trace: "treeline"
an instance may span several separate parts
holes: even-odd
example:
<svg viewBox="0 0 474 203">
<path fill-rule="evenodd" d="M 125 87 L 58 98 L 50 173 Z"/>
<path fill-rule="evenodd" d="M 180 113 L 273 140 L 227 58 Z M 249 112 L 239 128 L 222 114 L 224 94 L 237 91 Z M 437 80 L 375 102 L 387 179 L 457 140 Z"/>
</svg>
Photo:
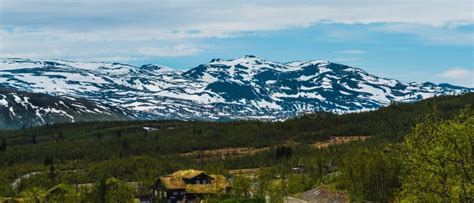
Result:
<svg viewBox="0 0 474 203">
<path fill-rule="evenodd" d="M 239 121 L 226 123 L 204 122 L 155 121 L 117 122 L 102 122 L 67 124 L 59 124 L 15 131 L 3 132 L 0 136 L 4 147 L 0 161 L 5 167 L 27 162 L 42 163 L 48 157 L 52 157 L 57 162 L 72 160 L 83 160 L 98 161 L 116 157 L 136 155 L 158 156 L 203 150 L 231 147 L 264 147 L 280 145 L 291 141 L 308 144 L 334 136 L 368 135 L 398 140 L 412 128 L 416 120 L 436 106 L 441 117 L 445 118 L 451 115 L 457 110 L 467 105 L 474 105 L 474 93 L 458 96 L 448 96 L 434 98 L 417 103 L 407 104 L 395 104 L 377 111 L 338 115 L 327 113 L 317 113 L 282 122 Z M 153 131 L 145 131 L 143 127 L 158 129 Z"/>
</svg>

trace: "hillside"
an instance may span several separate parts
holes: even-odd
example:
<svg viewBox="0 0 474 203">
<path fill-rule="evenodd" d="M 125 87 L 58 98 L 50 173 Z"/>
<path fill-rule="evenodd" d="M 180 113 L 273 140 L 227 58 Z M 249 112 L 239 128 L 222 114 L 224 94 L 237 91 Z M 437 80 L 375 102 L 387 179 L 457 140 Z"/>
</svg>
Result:
<svg viewBox="0 0 474 203">
<path fill-rule="evenodd" d="M 64 97 L 55 96 L 39 93 L 32 93 L 10 89 L 6 89 L 0 88 L 0 128 L 20 128 L 57 123 L 63 123 L 87 121 L 116 120 L 127 120 L 133 118 L 127 114 L 127 110 L 96 102 L 90 101 L 86 99 L 69 97 L 63 96 Z"/>
<path fill-rule="evenodd" d="M 267 147 L 289 143 L 295 143 L 312 144 L 317 141 L 329 139 L 329 136 L 370 136 L 392 140 L 398 140 L 412 128 L 415 122 L 425 114 L 437 108 L 441 117 L 449 117 L 460 109 L 467 105 L 474 106 L 474 93 L 469 93 L 461 96 L 446 96 L 429 99 L 416 103 L 391 105 L 376 111 L 338 115 L 329 113 L 310 114 L 297 118 L 281 122 L 238 121 L 221 123 L 196 121 L 191 122 L 177 121 L 126 121 L 90 122 L 67 124 L 56 124 L 13 131 L 6 131 L 0 135 L 6 142 L 12 150 L 0 157 L 3 164 L 14 158 L 15 162 L 41 162 L 46 154 L 54 155 L 57 159 L 63 160 L 86 159 L 104 159 L 124 155 L 123 143 L 127 144 L 126 155 L 157 155 L 185 153 L 198 150 L 217 149 L 232 147 Z M 32 136 L 35 137 L 36 142 L 32 144 Z M 17 156 L 19 151 L 23 156 Z"/>
</svg>

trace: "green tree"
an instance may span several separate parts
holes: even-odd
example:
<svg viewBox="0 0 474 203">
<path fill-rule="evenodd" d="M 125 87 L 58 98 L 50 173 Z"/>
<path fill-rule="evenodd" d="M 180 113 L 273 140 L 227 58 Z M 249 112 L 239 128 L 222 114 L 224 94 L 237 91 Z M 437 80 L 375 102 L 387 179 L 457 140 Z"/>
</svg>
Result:
<svg viewBox="0 0 474 203">
<path fill-rule="evenodd" d="M 284 195 L 282 192 L 283 189 L 284 191 L 284 187 L 281 181 L 275 181 L 270 184 L 268 188 L 268 194 L 272 203 L 279 203 L 283 202 Z"/>
<path fill-rule="evenodd" d="M 122 131 L 120 130 L 116 130 L 115 135 L 117 137 L 121 137 L 122 135 Z"/>
<path fill-rule="evenodd" d="M 31 142 L 32 144 L 36 144 L 37 142 L 36 134 L 33 134 L 32 137 Z"/>
<path fill-rule="evenodd" d="M 257 176 L 257 194 L 262 197 L 265 197 L 266 194 L 273 178 L 275 177 L 275 172 L 269 168 L 262 168 L 258 171 Z"/>
<path fill-rule="evenodd" d="M 79 193 L 77 193 L 74 187 L 70 185 L 61 183 L 49 189 L 45 194 L 45 199 L 49 202 L 79 202 L 80 198 Z"/>
<path fill-rule="evenodd" d="M 400 200 L 405 201 L 438 202 L 474 202 L 474 161 L 473 156 L 474 134 L 474 115 L 473 111 L 470 107 L 466 107 L 452 120 L 443 121 L 433 113 L 427 115 L 408 135 L 403 143 L 403 166 L 406 172 L 402 182 L 402 190 Z"/>
<path fill-rule="evenodd" d="M 341 169 L 341 176 L 340 183 L 344 189 L 348 190 L 352 200 L 361 201 L 372 201 L 383 202 L 388 200 L 392 200 L 395 194 L 395 190 L 400 187 L 399 178 L 399 173 L 400 169 L 399 162 L 397 158 L 397 150 L 389 145 L 384 147 L 381 149 L 374 148 L 370 149 L 355 149 L 348 152 L 343 159 L 343 165 Z"/>
<path fill-rule="evenodd" d="M 58 137 L 59 140 L 62 141 L 64 140 L 64 136 L 62 132 L 59 132 Z"/>
<path fill-rule="evenodd" d="M 130 147 L 130 145 L 128 139 L 124 138 L 123 140 L 122 138 L 121 145 L 122 151 L 127 151 Z"/>
<path fill-rule="evenodd" d="M 6 151 L 7 148 L 7 144 L 5 139 L 3 139 L 1 144 L 0 145 L 0 151 Z"/>
<path fill-rule="evenodd" d="M 243 175 L 235 175 L 234 178 L 232 185 L 233 194 L 238 197 L 244 197 L 246 198 L 250 197 L 251 188 L 252 184 L 252 180 L 250 178 Z"/>
<path fill-rule="evenodd" d="M 14 189 L 12 188 L 10 180 L 8 179 L 6 174 L 1 172 L 0 173 L 0 196 L 12 196 L 14 193 Z"/>
<path fill-rule="evenodd" d="M 288 192 L 291 194 L 305 191 L 306 190 L 311 189 L 312 185 L 312 183 L 310 178 L 308 175 L 300 174 L 290 174 L 288 177 Z"/>
<path fill-rule="evenodd" d="M 128 203 L 133 202 L 133 192 L 132 188 L 125 183 L 115 178 L 110 178 L 106 180 L 104 179 L 95 185 L 93 189 L 88 198 L 88 202 L 107 203 L 112 203 L 119 202 Z"/>
<path fill-rule="evenodd" d="M 25 198 L 26 200 L 26 202 L 36 203 L 40 203 L 45 202 L 46 197 L 46 193 L 47 194 L 45 190 L 41 188 L 35 187 L 23 192 L 21 192 L 19 196 Z"/>
</svg>

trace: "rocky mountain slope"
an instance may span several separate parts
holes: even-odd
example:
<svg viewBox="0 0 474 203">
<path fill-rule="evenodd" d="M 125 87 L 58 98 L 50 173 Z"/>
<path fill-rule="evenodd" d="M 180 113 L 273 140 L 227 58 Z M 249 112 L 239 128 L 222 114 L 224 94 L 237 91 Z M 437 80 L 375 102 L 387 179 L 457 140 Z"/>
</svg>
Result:
<svg viewBox="0 0 474 203">
<path fill-rule="evenodd" d="M 12 88 L 24 91 L 60 96 L 66 96 L 87 99 L 91 101 L 122 108 L 133 112 L 133 116 L 140 119 L 205 119 L 209 120 L 250 119 L 281 120 L 303 113 L 313 111 L 327 111 L 339 113 L 355 112 L 376 109 L 394 102 L 411 102 L 439 95 L 460 94 L 473 91 L 474 89 L 454 86 L 448 84 L 420 83 L 405 83 L 392 79 L 383 78 L 370 74 L 359 68 L 319 60 L 302 62 L 279 63 L 248 55 L 234 60 L 214 59 L 210 62 L 185 71 L 180 71 L 157 65 L 136 66 L 117 63 L 82 63 L 59 60 L 0 59 L 0 87 Z"/>
<path fill-rule="evenodd" d="M 127 111 L 123 109 L 101 104 L 83 99 L 78 99 L 70 97 L 61 97 L 38 93 L 31 93 L 7 89 L 0 89 L 0 128 L 20 128 L 47 124 L 65 122 L 89 121 L 108 120 L 125 120 L 134 118 L 126 114 Z"/>
</svg>

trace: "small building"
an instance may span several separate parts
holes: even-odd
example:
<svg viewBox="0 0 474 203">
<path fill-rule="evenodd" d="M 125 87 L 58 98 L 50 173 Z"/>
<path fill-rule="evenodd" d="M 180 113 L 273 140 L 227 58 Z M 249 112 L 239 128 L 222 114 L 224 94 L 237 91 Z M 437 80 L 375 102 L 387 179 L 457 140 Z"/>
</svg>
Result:
<svg viewBox="0 0 474 203">
<path fill-rule="evenodd" d="M 143 128 L 142 126 L 143 130 L 148 131 L 157 131 L 160 129 L 156 127 L 144 126 Z"/>
<path fill-rule="evenodd" d="M 305 172 L 305 166 L 303 165 L 299 165 L 295 167 L 292 167 L 292 169 L 293 173 L 300 174 L 304 174 Z"/>
<path fill-rule="evenodd" d="M 306 166 L 302 164 L 302 158 L 300 158 L 300 159 L 297 166 L 292 168 L 293 173 L 302 174 L 304 174 L 306 171 L 307 166 L 306 168 Z"/>
<path fill-rule="evenodd" d="M 229 181 L 222 175 L 209 175 L 202 171 L 196 170 L 180 170 L 168 175 L 160 177 L 154 187 L 155 193 L 157 195 L 162 199 L 166 200 L 166 202 L 170 203 L 187 202 L 185 203 L 200 202 L 204 197 L 226 193 L 231 188 Z"/>
</svg>

